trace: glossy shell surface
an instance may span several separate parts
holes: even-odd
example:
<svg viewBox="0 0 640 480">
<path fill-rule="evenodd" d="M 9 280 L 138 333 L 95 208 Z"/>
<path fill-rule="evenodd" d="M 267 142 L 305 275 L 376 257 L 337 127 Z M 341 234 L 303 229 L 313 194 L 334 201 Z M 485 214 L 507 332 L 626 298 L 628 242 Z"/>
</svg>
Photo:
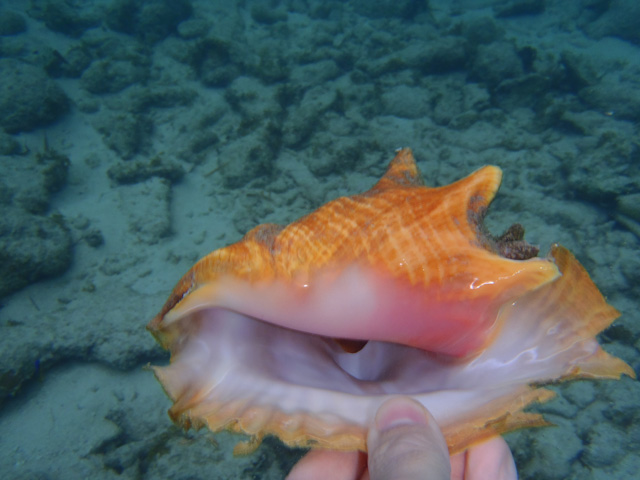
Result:
<svg viewBox="0 0 640 480">
<path fill-rule="evenodd" d="M 172 356 L 170 365 L 153 369 L 174 404 L 169 413 L 179 425 L 233 430 L 251 436 L 248 442 L 238 446 L 238 453 L 252 450 L 266 434 L 276 435 L 290 445 L 366 451 L 366 429 L 378 406 L 392 395 L 410 395 L 430 409 L 444 433 L 452 454 L 484 439 L 516 428 L 546 424 L 541 416 L 521 411 L 531 402 L 548 400 L 553 394 L 537 385 L 561 379 L 583 377 L 618 378 L 621 374 L 634 375 L 633 370 L 622 361 L 603 352 L 594 337 L 619 315 L 605 300 L 576 259 L 563 247 L 554 245 L 546 258 L 535 256 L 516 228 L 499 238 L 488 235 L 481 222 L 499 186 L 502 171 L 489 165 L 450 185 L 431 189 L 423 184 L 410 149 L 400 149 L 382 179 L 364 194 L 338 198 L 287 226 L 268 224 L 255 227 L 239 242 L 212 252 L 194 265 L 177 284 L 161 311 L 147 327 Z"/>
</svg>

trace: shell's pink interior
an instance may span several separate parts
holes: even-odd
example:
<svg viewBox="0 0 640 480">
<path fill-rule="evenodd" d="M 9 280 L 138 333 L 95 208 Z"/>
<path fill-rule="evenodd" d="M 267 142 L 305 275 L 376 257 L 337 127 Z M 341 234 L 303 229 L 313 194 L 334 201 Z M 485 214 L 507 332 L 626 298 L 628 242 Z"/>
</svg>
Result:
<svg viewBox="0 0 640 480">
<path fill-rule="evenodd" d="M 218 305 L 194 304 L 169 318 L 170 322 L 189 322 L 189 334 L 175 350 L 172 365 L 162 368 L 166 391 L 173 397 L 198 396 L 199 412 L 207 412 L 207 402 L 217 405 L 239 399 L 288 413 L 307 412 L 327 422 L 346 422 L 366 426 L 384 399 L 397 394 L 410 394 L 428 408 L 442 427 L 456 423 L 495 400 L 530 383 L 558 378 L 598 350 L 597 342 L 591 338 L 565 345 L 561 334 L 548 328 L 549 322 L 541 321 L 536 301 L 520 301 L 503 309 L 502 327 L 490 345 L 477 357 L 453 361 L 415 348 L 372 340 L 358 353 L 346 353 L 333 341 L 325 337 L 293 330 L 260 320 L 255 305 L 271 305 L 265 316 L 314 317 L 318 311 L 306 312 L 277 302 L 278 292 L 254 291 L 249 299 L 226 291 L 224 297 L 236 299 L 223 307 Z M 393 306 L 393 292 L 368 291 L 369 280 L 353 269 L 347 282 L 340 284 L 339 294 L 321 296 L 326 302 L 319 310 L 335 320 L 332 329 L 349 320 L 355 299 L 362 304 L 357 312 L 375 312 L 370 306 L 384 301 Z M 563 324 L 572 324 L 572 319 L 557 318 L 552 321 L 561 329 Z M 400 307 L 396 314 L 403 315 Z"/>
<path fill-rule="evenodd" d="M 480 282 L 474 278 L 448 282 L 446 289 L 437 285 L 433 287 L 411 286 L 392 277 L 382 275 L 368 268 L 353 265 L 338 271 L 320 271 L 312 277 L 298 282 L 273 282 L 265 284 L 248 283 L 231 277 L 225 277 L 192 291 L 165 316 L 162 324 L 169 325 L 200 309 L 215 307 L 236 311 L 271 324 L 332 338 L 383 341 L 418 347 L 427 351 L 459 357 L 474 355 L 484 346 L 496 327 L 498 311 L 511 291 L 503 287 L 500 278 Z M 526 262 L 540 264 L 539 270 L 556 272 L 555 264 L 537 259 Z M 472 291 L 484 293 L 475 297 L 468 293 Z"/>
</svg>

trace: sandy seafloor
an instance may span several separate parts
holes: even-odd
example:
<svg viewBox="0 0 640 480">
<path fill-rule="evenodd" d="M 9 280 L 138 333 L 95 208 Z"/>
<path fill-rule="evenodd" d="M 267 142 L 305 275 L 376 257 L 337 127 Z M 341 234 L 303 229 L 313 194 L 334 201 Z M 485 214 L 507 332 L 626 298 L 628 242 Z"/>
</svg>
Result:
<svg viewBox="0 0 640 480">
<path fill-rule="evenodd" d="M 622 317 L 599 338 L 605 349 L 626 360 L 637 372 L 640 365 L 640 254 L 640 8 L 635 0 L 521 1 L 458 0 L 322 2 L 318 1 L 126 0 L 5 0 L 0 3 L 0 146 L 0 477 L 4 479 L 137 478 L 195 479 L 282 478 L 301 453 L 269 439 L 251 456 L 234 458 L 230 451 L 238 439 L 227 434 L 180 431 L 165 414 L 170 403 L 145 365 L 168 360 L 144 327 L 162 305 L 174 283 L 202 255 L 236 240 L 260 222 L 286 223 L 340 195 L 360 192 L 375 183 L 398 147 L 411 146 L 428 185 L 447 184 L 490 162 L 504 169 L 504 183 L 486 221 L 494 233 L 517 221 L 525 225 L 528 240 L 546 250 L 558 241 L 572 250 Z M 558 426 L 507 434 L 522 479 L 631 479 L 640 471 L 640 384 L 625 377 L 620 381 L 581 381 L 555 387 L 558 398 L 536 409 Z"/>
</svg>

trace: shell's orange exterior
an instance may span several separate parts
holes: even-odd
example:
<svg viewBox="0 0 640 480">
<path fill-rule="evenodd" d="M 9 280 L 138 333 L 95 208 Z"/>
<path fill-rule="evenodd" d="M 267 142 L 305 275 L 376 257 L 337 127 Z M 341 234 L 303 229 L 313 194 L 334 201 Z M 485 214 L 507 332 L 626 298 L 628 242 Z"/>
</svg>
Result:
<svg viewBox="0 0 640 480">
<path fill-rule="evenodd" d="M 182 299 L 202 285 L 212 284 L 225 275 L 257 284 L 277 281 L 289 284 L 306 284 L 317 272 L 338 271 L 348 265 L 362 265 L 389 281 L 418 289 L 428 302 L 424 306 L 429 309 L 441 304 L 447 311 L 447 320 L 451 325 L 450 331 L 437 336 L 418 333 L 414 335 L 380 338 L 357 338 L 363 340 L 385 340 L 461 357 L 478 352 L 495 332 L 492 328 L 499 310 L 505 302 L 552 280 L 559 275 L 555 264 L 547 259 L 533 258 L 526 261 L 517 261 L 497 256 L 483 230 L 482 219 L 501 182 L 501 170 L 488 165 L 454 184 L 437 188 L 425 187 L 410 149 L 406 148 L 398 152 L 382 179 L 367 192 L 334 200 L 287 226 L 264 224 L 253 229 L 239 242 L 213 252 L 195 264 L 177 285 L 160 313 L 149 327 L 154 331 L 165 314 L 177 306 Z M 449 345 L 447 335 L 456 336 L 455 345 Z M 456 340 L 465 331 L 468 339 Z"/>
</svg>

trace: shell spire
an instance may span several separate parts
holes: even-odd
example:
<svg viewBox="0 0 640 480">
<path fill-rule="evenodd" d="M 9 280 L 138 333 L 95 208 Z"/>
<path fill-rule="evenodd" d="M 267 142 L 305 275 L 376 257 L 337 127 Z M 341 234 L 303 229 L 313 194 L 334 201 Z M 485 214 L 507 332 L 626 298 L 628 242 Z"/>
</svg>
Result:
<svg viewBox="0 0 640 480">
<path fill-rule="evenodd" d="M 398 150 L 396 155 L 390 163 L 384 175 L 368 192 L 371 193 L 390 188 L 407 187 L 418 187 L 425 186 L 424 181 L 416 164 L 415 159 L 410 148 L 403 148 Z"/>
</svg>

